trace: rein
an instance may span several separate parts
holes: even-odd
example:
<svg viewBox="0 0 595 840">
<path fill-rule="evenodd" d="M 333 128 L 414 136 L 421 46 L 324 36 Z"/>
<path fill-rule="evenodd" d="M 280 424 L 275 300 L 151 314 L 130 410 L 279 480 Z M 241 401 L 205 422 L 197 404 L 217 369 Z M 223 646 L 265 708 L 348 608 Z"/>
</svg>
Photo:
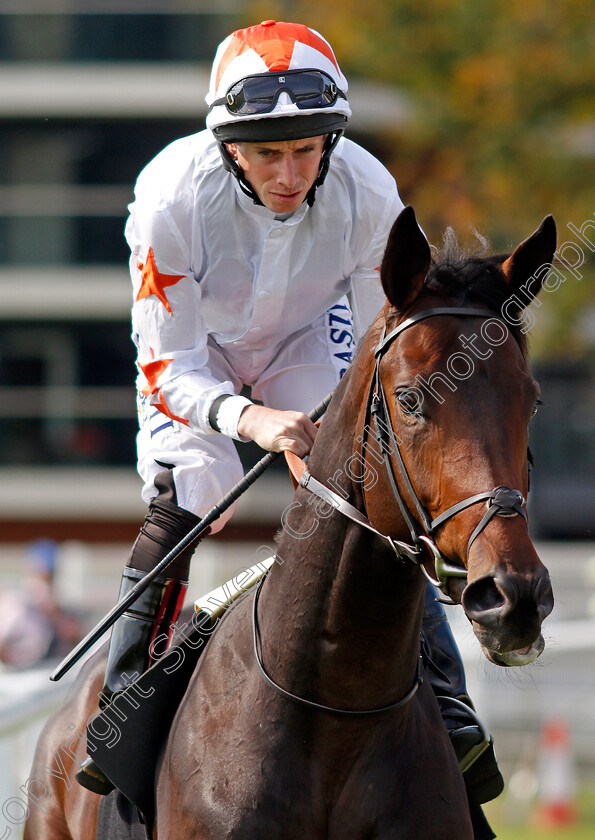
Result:
<svg viewBox="0 0 595 840">
<path fill-rule="evenodd" d="M 412 545 L 398 541 L 377 531 L 363 514 L 307 472 L 302 475 L 299 483 L 353 521 L 370 530 L 389 543 L 400 560 L 408 560 L 419 566 L 429 581 L 446 593 L 450 578 L 467 578 L 467 568 L 449 562 L 440 551 L 435 540 L 435 532 L 446 521 L 468 507 L 483 501 L 488 505 L 488 510 L 470 536 L 467 546 L 467 557 L 472 544 L 494 516 L 512 517 L 519 514 L 528 519 L 523 507 L 524 499 L 520 492 L 503 485 L 460 501 L 432 519 L 416 493 L 401 453 L 399 443 L 391 422 L 386 397 L 380 377 L 380 362 L 386 350 L 401 333 L 423 320 L 440 315 L 492 318 L 500 316 L 485 309 L 457 307 L 438 307 L 423 311 L 403 321 L 387 335 L 385 326 L 380 340 L 374 352 L 375 366 L 367 400 L 362 447 L 362 458 L 364 457 L 370 418 L 373 422 L 391 488 L 399 509 L 410 532 Z M 408 507 L 399 488 L 390 453 L 395 455 L 399 472 L 416 510 L 419 522 L 414 517 Z M 422 561 L 422 552 L 424 544 L 432 552 L 435 578 L 427 572 Z M 450 604 L 454 603 L 448 596 L 439 600 Z"/>
<path fill-rule="evenodd" d="M 345 717 L 358 717 L 373 716 L 401 708 L 407 704 L 413 697 L 423 681 L 426 659 L 423 649 L 419 653 L 416 677 L 413 685 L 406 695 L 397 701 L 390 704 L 372 709 L 358 710 L 344 709 L 328 706 L 299 696 L 288 691 L 280 686 L 267 674 L 262 663 L 261 650 L 262 645 L 261 640 L 257 608 L 262 586 L 266 578 L 266 574 L 258 584 L 253 601 L 252 620 L 254 655 L 263 680 L 282 697 L 295 703 L 311 709 Z"/>
</svg>

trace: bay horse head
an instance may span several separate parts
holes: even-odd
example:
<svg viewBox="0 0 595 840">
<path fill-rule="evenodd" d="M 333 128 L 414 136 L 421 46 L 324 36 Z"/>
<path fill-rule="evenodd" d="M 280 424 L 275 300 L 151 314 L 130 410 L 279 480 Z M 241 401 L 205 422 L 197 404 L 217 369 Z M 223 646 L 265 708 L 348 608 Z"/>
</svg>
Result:
<svg viewBox="0 0 595 840">
<path fill-rule="evenodd" d="M 408 530 L 427 575 L 456 603 L 461 603 L 488 660 L 504 666 L 529 664 L 545 648 L 540 626 L 554 606 L 549 574 L 539 559 L 528 532 L 526 501 L 529 489 L 528 427 L 539 403 L 539 388 L 529 370 L 523 311 L 540 290 L 556 248 L 556 224 L 551 216 L 510 255 L 464 257 L 453 244 L 434 257 L 410 206 L 397 218 L 390 235 L 380 274 L 388 302 L 370 332 L 376 342 L 376 368 L 364 422 L 377 433 L 364 444 L 366 468 L 378 474 L 379 480 L 363 495 L 370 520 L 380 531 L 400 537 Z M 378 451 L 372 452 L 371 443 L 382 450 L 386 470 L 378 470 Z"/>
</svg>

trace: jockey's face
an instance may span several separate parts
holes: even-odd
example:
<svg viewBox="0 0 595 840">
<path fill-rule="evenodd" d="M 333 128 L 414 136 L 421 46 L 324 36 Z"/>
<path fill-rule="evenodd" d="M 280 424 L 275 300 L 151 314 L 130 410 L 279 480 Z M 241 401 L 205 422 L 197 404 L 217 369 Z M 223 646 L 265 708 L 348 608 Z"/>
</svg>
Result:
<svg viewBox="0 0 595 840">
<path fill-rule="evenodd" d="M 306 139 L 274 142 L 240 142 L 227 144 L 228 151 L 241 167 L 246 178 L 264 205 L 276 213 L 292 213 L 301 205 L 317 177 L 324 146 L 325 135 Z"/>
</svg>

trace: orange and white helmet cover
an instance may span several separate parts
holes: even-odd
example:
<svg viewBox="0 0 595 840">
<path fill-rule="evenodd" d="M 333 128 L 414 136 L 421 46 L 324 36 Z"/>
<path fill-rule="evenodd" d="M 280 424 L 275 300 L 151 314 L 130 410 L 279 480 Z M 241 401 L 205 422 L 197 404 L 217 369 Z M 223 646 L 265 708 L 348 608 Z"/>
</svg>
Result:
<svg viewBox="0 0 595 840">
<path fill-rule="evenodd" d="M 210 107 L 215 100 L 224 98 L 230 87 L 246 77 L 271 72 L 280 72 L 292 70 L 318 70 L 326 73 L 343 93 L 347 93 L 348 83 L 341 71 L 331 46 L 318 32 L 302 24 L 279 22 L 268 20 L 257 25 L 235 31 L 220 44 L 215 55 L 206 102 Z M 211 108 L 206 120 L 207 127 L 212 129 L 218 126 L 253 119 L 325 113 L 341 114 L 348 118 L 352 115 L 346 98 L 340 97 L 331 105 L 321 108 L 301 110 L 290 100 L 289 96 L 281 94 L 273 110 L 262 115 L 241 116 L 230 113 L 224 104 Z"/>
</svg>

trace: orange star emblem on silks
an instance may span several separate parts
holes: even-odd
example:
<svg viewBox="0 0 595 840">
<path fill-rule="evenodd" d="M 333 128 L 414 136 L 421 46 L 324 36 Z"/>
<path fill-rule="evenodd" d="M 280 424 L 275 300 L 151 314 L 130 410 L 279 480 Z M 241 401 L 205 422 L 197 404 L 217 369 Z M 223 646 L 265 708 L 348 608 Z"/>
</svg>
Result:
<svg viewBox="0 0 595 840">
<path fill-rule="evenodd" d="M 173 414 L 167 405 L 161 389 L 158 394 L 159 402 L 153 402 L 154 407 L 170 418 L 174 420 L 179 422 L 184 425 L 189 426 L 189 421 L 183 417 Z"/>
<path fill-rule="evenodd" d="M 137 301 L 155 295 L 165 307 L 170 314 L 173 314 L 171 307 L 165 293 L 164 289 L 169 286 L 175 285 L 185 275 L 172 275 L 160 273 L 156 265 L 154 255 L 153 249 L 149 248 L 145 264 L 137 260 L 137 267 L 141 272 L 142 284 L 136 299 Z"/>
<path fill-rule="evenodd" d="M 163 395 L 162 391 L 158 389 L 157 381 L 163 372 L 173 360 L 172 358 L 168 359 L 158 360 L 153 359 L 145 364 L 139 363 L 139 367 L 142 371 L 147 380 L 148 386 L 141 391 L 146 397 L 158 391 L 158 400 L 153 403 L 154 407 L 167 416 L 187 426 L 189 425 L 188 420 L 172 413 L 167 404 Z M 154 357 L 154 352 L 152 348 L 149 348 L 152 357 Z"/>
<path fill-rule="evenodd" d="M 148 386 L 141 391 L 147 396 L 149 396 L 158 390 L 157 381 L 163 372 L 174 359 L 169 359 L 157 360 L 153 360 L 144 365 L 139 363 L 139 366 L 147 380 Z"/>
</svg>

